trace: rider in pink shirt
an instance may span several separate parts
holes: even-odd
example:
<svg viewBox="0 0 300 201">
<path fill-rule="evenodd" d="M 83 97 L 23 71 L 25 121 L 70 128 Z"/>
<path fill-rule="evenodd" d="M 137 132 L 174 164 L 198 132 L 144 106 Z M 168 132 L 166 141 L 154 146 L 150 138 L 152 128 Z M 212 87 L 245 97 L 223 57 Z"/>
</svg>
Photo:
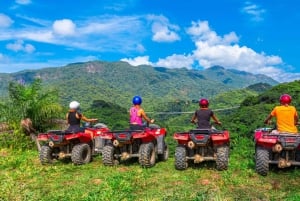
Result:
<svg viewBox="0 0 300 201">
<path fill-rule="evenodd" d="M 152 119 L 148 118 L 145 112 L 141 107 L 142 99 L 140 96 L 134 96 L 132 101 L 133 105 L 130 109 L 130 128 L 134 130 L 139 129 L 143 129 L 143 119 L 144 119 L 149 123 L 153 123 L 154 121 L 154 119 Z"/>
</svg>

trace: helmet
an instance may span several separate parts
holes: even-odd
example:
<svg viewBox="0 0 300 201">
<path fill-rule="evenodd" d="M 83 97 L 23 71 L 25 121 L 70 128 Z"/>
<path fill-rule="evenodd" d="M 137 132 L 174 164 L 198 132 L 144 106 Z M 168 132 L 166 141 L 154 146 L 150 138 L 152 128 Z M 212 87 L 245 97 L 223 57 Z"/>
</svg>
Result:
<svg viewBox="0 0 300 201">
<path fill-rule="evenodd" d="M 202 107 L 208 107 L 209 103 L 209 101 L 207 99 L 203 98 L 199 100 L 199 105 Z"/>
<path fill-rule="evenodd" d="M 139 96 L 134 96 L 132 100 L 132 103 L 135 105 L 141 105 L 142 101 L 142 98 Z"/>
<path fill-rule="evenodd" d="M 290 104 L 292 100 L 291 96 L 288 94 L 285 94 L 281 95 L 279 100 L 281 104 Z"/>
<path fill-rule="evenodd" d="M 72 109 L 79 109 L 80 103 L 76 101 L 72 101 L 71 103 L 70 101 L 69 108 Z"/>
</svg>

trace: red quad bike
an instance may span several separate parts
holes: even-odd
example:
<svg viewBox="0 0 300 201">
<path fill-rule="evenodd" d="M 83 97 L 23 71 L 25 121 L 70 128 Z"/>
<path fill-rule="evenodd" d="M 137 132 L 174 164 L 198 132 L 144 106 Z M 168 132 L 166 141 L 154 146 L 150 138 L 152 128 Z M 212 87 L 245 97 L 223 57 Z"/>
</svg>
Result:
<svg viewBox="0 0 300 201">
<path fill-rule="evenodd" d="M 54 160 L 70 159 L 75 165 L 79 165 L 88 163 L 92 160 L 92 156 L 101 153 L 101 141 L 99 137 L 103 132 L 109 131 L 106 125 L 101 123 L 98 123 L 94 125 L 86 124 L 88 125 L 84 127 L 84 131 L 76 132 L 72 132 L 65 130 L 51 130 L 44 133 L 38 134 L 38 140 L 41 145 L 41 149 L 39 155 L 40 160 L 43 165 L 54 162 Z"/>
<path fill-rule="evenodd" d="M 227 170 L 229 161 L 229 154 L 230 138 L 229 131 L 225 130 L 224 131 L 213 129 L 194 129 L 184 132 L 180 132 L 174 133 L 173 138 L 178 142 L 177 146 L 175 150 L 175 168 L 178 170 L 186 170 L 190 163 L 198 164 L 204 161 L 216 161 L 216 169 L 221 170 Z"/>
<path fill-rule="evenodd" d="M 105 141 L 106 139 L 106 144 L 103 149 L 102 154 L 102 160 L 104 165 L 110 166 L 119 164 L 120 162 L 127 161 L 131 158 L 138 158 L 139 164 L 143 167 L 151 167 L 155 165 L 157 159 L 161 161 L 166 161 L 169 156 L 169 152 L 167 144 L 165 143 L 165 139 L 167 132 L 165 128 L 161 128 L 155 124 L 151 124 L 142 130 L 134 130 L 126 129 L 128 130 L 105 132 L 101 136 Z"/>
<path fill-rule="evenodd" d="M 292 166 L 300 166 L 300 133 L 291 134 L 293 133 L 278 133 L 272 132 L 272 128 L 260 128 L 255 130 L 254 136 L 255 146 L 255 164 L 256 172 L 261 175 L 266 176 L 269 170 L 269 166 L 273 164 L 277 165 L 279 169 L 280 168 L 286 168 Z"/>
</svg>

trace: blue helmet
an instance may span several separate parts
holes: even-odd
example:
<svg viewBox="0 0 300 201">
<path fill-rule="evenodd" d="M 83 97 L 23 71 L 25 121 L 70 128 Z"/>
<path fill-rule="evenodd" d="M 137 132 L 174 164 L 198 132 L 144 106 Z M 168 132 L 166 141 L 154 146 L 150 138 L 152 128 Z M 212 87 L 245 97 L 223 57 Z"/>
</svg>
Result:
<svg viewBox="0 0 300 201">
<path fill-rule="evenodd" d="M 142 98 L 139 96 L 134 96 L 132 100 L 132 103 L 135 105 L 141 105 L 142 101 Z"/>
</svg>

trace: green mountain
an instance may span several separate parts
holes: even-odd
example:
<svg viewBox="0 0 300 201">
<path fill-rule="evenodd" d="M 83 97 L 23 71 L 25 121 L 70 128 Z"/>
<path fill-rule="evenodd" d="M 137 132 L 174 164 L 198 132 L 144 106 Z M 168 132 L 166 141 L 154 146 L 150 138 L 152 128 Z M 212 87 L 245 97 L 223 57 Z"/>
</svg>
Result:
<svg viewBox="0 0 300 201">
<path fill-rule="evenodd" d="M 53 68 L 47 68 L 36 70 L 27 70 L 9 74 L 0 74 L 0 90 L 1 94 L 7 94 L 7 85 L 9 81 L 14 80 L 24 83 L 29 83 L 36 78 L 41 78 L 45 87 L 54 87 L 59 89 L 62 104 L 66 104 L 72 100 L 77 100 L 87 105 L 92 104 L 93 100 L 101 100 L 122 106 L 126 106 L 130 105 L 132 95 L 140 95 L 144 98 L 144 102 L 149 104 L 156 103 L 161 104 L 169 101 L 173 102 L 179 100 L 196 100 L 200 97 L 212 97 L 219 93 L 242 88 L 261 82 L 275 85 L 279 83 L 268 77 L 263 75 L 256 75 L 234 70 L 227 70 L 222 67 L 217 66 L 204 70 L 172 69 L 142 65 L 136 67 L 132 66 L 125 62 L 113 62 L 93 61 L 95 62 L 77 63 L 70 64 L 66 66 Z"/>
</svg>

